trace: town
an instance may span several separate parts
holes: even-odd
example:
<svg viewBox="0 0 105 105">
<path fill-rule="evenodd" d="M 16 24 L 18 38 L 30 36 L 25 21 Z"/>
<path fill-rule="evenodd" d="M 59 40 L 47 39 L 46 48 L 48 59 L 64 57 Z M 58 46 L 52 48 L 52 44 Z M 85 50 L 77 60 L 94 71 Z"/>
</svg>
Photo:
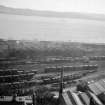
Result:
<svg viewBox="0 0 105 105">
<path fill-rule="evenodd" d="M 86 49 L 84 54 L 82 50 L 80 53 L 73 52 L 77 54 L 70 56 L 66 56 L 63 54 L 67 51 L 65 49 L 65 51 L 59 48 L 65 48 L 60 46 L 65 46 L 70 44 L 71 48 L 73 47 L 78 50 L 78 45 L 74 42 L 62 42 L 58 43 L 58 49 L 55 53 L 50 52 L 51 49 L 55 50 L 56 46 L 56 42 L 37 42 L 36 46 L 38 49 L 35 48 L 30 50 L 29 48 L 31 47 L 34 42 L 11 40 L 1 40 L 1 48 L 2 48 L 1 52 L 2 56 L 0 59 L 0 104 L 4 104 L 2 105 L 8 104 L 17 103 L 16 105 L 22 104 L 27 105 L 57 105 L 55 104 L 64 105 L 72 105 L 76 104 L 81 105 L 91 105 L 92 102 L 96 104 L 93 105 L 104 105 L 105 103 L 104 99 L 105 83 L 104 76 L 105 78 L 104 72 L 105 74 L 104 68 L 105 56 L 103 55 L 92 55 L 93 53 L 95 54 L 95 50 L 102 51 L 99 46 L 100 46 L 104 47 L 105 45 L 100 45 L 79 43 L 80 45 L 85 47 L 83 50 L 87 48 L 88 46 L 87 52 Z M 40 43 L 42 43 L 46 45 L 44 50 L 40 49 L 40 52 L 38 47 L 42 47 Z M 24 50 L 23 51 L 24 47 L 20 45 L 25 45 L 25 43 L 29 43 L 27 45 L 28 47 Z M 42 55 L 42 52 L 46 50 L 49 55 Z M 58 50 L 62 52 L 57 55 L 56 55 Z M 90 49 L 90 54 L 88 55 L 89 51 Z M 37 52 L 37 49 L 39 53 L 34 53 Z M 3 53 L 5 50 L 6 54 Z M 25 54 L 23 57 L 21 55 Z M 53 43 L 53 47 L 52 48 L 52 43 Z M 66 49 L 68 49 L 67 46 Z M 23 47 L 22 49 L 20 48 Z"/>
</svg>

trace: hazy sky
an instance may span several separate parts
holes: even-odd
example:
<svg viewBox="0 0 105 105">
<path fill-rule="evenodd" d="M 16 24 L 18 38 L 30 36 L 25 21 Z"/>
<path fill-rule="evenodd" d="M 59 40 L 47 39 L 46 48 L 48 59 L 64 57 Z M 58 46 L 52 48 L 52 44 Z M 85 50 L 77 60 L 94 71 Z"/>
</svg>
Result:
<svg viewBox="0 0 105 105">
<path fill-rule="evenodd" d="M 19 16 L 4 14 L 0 14 L 0 37 L 5 38 L 24 39 L 33 39 L 35 38 L 43 40 L 73 40 L 85 42 L 101 42 L 105 43 L 105 21 L 87 20 L 82 19 L 80 20 L 73 19 L 75 20 L 69 19 L 59 19 L 39 17 L 29 16 Z M 105 14 L 105 0 L 0 0 L 0 5 L 3 5 L 11 7 L 20 8 L 27 8 L 41 10 L 47 10 L 69 12 L 81 12 L 98 13 Z"/>
<path fill-rule="evenodd" d="M 0 0 L 0 4 L 2 4 L 8 6 L 22 8 L 28 8 L 42 10 L 47 10 L 62 11 L 72 11 L 81 12 L 85 12 L 100 13 L 104 13 L 105 15 L 105 0 Z"/>
</svg>

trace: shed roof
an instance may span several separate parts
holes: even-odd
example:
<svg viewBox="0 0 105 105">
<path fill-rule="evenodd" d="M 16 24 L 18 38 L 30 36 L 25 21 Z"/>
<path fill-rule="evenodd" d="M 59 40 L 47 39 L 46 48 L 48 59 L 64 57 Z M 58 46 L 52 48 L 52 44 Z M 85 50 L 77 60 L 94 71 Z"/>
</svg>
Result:
<svg viewBox="0 0 105 105">
<path fill-rule="evenodd" d="M 100 80 L 89 84 L 88 85 L 89 89 L 90 87 L 91 93 L 89 90 L 86 94 L 86 92 L 78 92 L 80 91 L 74 92 L 70 90 L 72 89 L 69 89 L 64 92 L 63 91 L 62 98 L 62 99 L 64 103 L 63 105 L 90 105 L 90 99 L 92 98 L 96 104 L 97 105 L 103 105 L 105 104 L 100 101 L 102 100 L 98 98 L 99 95 L 103 93 L 105 93 L 105 79 Z"/>
</svg>

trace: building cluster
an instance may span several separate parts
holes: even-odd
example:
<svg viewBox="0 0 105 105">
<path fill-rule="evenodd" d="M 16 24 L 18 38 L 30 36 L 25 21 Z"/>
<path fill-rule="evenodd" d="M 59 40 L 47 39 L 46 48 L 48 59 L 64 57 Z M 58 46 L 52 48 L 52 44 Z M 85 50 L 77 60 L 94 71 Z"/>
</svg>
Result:
<svg viewBox="0 0 105 105">
<path fill-rule="evenodd" d="M 60 96 L 60 105 L 105 105 L 105 93 L 104 95 L 105 89 L 105 79 L 101 79 L 101 80 L 95 82 L 89 83 L 88 83 L 87 87 L 88 89 L 85 88 L 85 90 L 82 89 L 77 91 L 71 91 L 70 87 L 68 90 L 67 90 L 63 92 L 62 93 Z"/>
</svg>

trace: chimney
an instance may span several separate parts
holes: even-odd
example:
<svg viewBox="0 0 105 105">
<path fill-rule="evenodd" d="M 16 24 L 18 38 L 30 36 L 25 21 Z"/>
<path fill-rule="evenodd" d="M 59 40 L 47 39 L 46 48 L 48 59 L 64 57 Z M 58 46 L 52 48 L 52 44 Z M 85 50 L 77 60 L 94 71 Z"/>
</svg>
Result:
<svg viewBox="0 0 105 105">
<path fill-rule="evenodd" d="M 59 97 L 58 102 L 59 100 L 59 105 L 60 105 L 62 99 L 63 87 L 63 76 L 64 66 L 63 68 L 62 66 L 61 71 L 60 77 L 61 75 L 60 80 L 60 86 L 59 93 Z"/>
<path fill-rule="evenodd" d="M 11 101 L 15 102 L 16 100 L 17 94 L 13 94 L 13 100 Z"/>
<path fill-rule="evenodd" d="M 61 73 L 60 77 L 61 75 L 60 80 L 60 87 L 59 94 L 62 94 L 63 92 L 63 75 L 64 67 L 62 67 L 61 69 Z"/>
<path fill-rule="evenodd" d="M 34 92 L 33 95 L 32 99 L 33 103 L 33 105 L 36 105 L 36 92 Z"/>
</svg>

